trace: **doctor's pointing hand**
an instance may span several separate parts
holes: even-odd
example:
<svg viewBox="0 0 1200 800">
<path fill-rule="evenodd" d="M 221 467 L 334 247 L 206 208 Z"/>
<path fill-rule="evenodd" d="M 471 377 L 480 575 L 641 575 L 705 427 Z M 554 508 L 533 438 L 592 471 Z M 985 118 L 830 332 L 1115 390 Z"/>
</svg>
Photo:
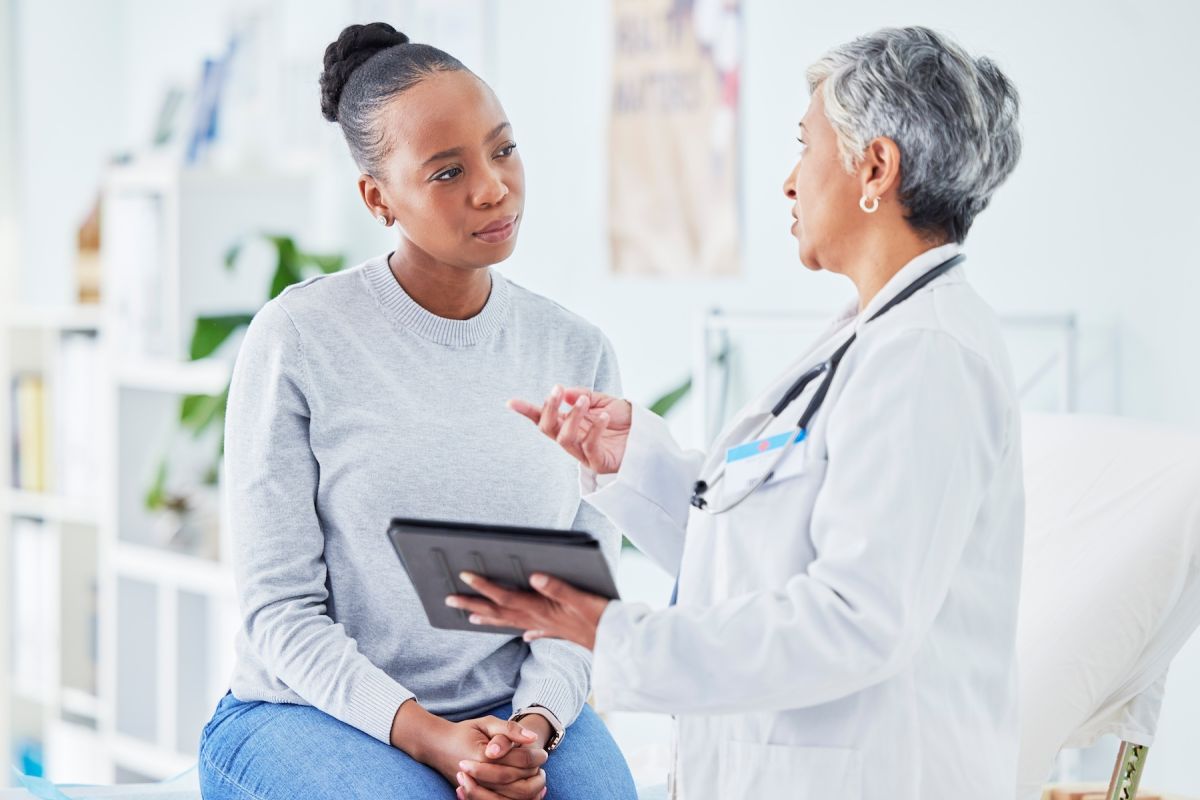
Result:
<svg viewBox="0 0 1200 800">
<path fill-rule="evenodd" d="M 1017 92 L 998 67 L 926 28 L 885 29 L 836 48 L 806 70 L 812 100 L 799 128 L 801 156 L 784 184 L 802 264 L 846 276 L 857 290 L 855 301 L 721 432 L 707 453 L 680 448 L 663 421 L 640 405 L 580 389 L 557 390 L 541 404 L 511 403 L 580 462 L 581 496 L 678 581 L 677 602 L 663 610 L 589 595 L 548 576 L 536 576 L 531 594 L 469 580 L 484 598 L 449 597 L 481 623 L 522 628 L 529 638 L 556 637 L 593 649 L 593 696 L 599 709 L 669 713 L 677 717 L 671 796 L 688 800 L 777 797 L 889 800 L 972 797 L 1006 800 L 1014 796 L 1017 745 L 1015 631 L 1023 523 L 1019 408 L 997 317 L 966 280 L 963 243 L 974 220 L 1015 166 L 1020 150 Z"/>
</svg>

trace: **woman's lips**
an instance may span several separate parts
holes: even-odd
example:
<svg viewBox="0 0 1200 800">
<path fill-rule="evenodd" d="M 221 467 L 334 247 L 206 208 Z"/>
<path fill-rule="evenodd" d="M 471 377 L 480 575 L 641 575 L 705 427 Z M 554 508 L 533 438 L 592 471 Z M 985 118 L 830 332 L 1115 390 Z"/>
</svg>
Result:
<svg viewBox="0 0 1200 800">
<path fill-rule="evenodd" d="M 492 222 L 484 228 L 472 234 L 476 238 L 486 243 L 494 244 L 501 243 L 511 238 L 515 231 L 516 216 L 510 216 Z"/>
</svg>

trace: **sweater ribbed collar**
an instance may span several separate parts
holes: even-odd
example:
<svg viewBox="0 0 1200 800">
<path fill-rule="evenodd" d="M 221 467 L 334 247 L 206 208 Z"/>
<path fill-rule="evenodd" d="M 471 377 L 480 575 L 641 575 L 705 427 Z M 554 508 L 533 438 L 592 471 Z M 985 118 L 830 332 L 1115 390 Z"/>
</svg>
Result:
<svg viewBox="0 0 1200 800">
<path fill-rule="evenodd" d="M 506 317 L 510 300 L 509 284 L 500 273 L 491 270 L 492 288 L 484 307 L 478 314 L 467 320 L 448 319 L 431 313 L 412 299 L 395 278 L 388 264 L 388 258 L 385 254 L 364 264 L 364 274 L 368 284 L 386 313 L 401 327 L 438 344 L 456 346 L 472 346 L 488 338 L 500 330 Z"/>
</svg>

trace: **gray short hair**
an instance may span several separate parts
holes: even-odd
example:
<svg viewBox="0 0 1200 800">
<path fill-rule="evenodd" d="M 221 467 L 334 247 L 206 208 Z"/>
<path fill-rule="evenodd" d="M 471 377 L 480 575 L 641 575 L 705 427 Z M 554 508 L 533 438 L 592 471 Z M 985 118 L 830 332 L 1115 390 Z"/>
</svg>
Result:
<svg viewBox="0 0 1200 800">
<path fill-rule="evenodd" d="M 1019 99 L 1016 89 L 995 63 L 985 57 L 972 58 L 961 46 L 925 27 L 886 28 L 833 49 L 806 71 L 810 92 L 821 90 L 827 117 L 836 133 L 844 166 L 850 172 L 859 162 L 870 140 L 885 136 L 896 142 L 901 154 L 901 181 L 899 196 L 908 211 L 907 221 L 916 229 L 962 243 L 976 215 L 986 207 L 995 189 L 1009 176 L 1019 157 L 1021 144 L 1018 122 Z"/>
</svg>

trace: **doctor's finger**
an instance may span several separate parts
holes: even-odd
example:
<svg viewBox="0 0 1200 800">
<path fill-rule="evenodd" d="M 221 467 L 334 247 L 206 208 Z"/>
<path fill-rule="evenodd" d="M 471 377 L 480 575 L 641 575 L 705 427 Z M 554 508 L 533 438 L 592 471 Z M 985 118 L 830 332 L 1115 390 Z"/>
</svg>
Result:
<svg viewBox="0 0 1200 800">
<path fill-rule="evenodd" d="M 531 403 L 521 399 L 514 398 L 509 400 L 506 405 L 511 410 L 527 418 L 535 424 L 540 423 L 542 406 Z"/>
<path fill-rule="evenodd" d="M 510 590 L 502 587 L 476 574 L 468 572 L 462 572 L 459 576 L 465 583 L 498 606 L 513 609 L 525 608 L 530 606 L 530 600 L 536 599 L 536 595 L 529 595 L 529 593 Z"/>
<path fill-rule="evenodd" d="M 590 430 L 580 443 L 580 447 L 583 452 L 587 465 L 597 471 L 604 466 L 603 450 L 601 440 L 607 428 L 610 419 L 607 413 L 600 413 L 594 419 Z"/>
<path fill-rule="evenodd" d="M 557 443 L 569 452 L 579 451 L 578 444 L 584 431 L 584 422 L 586 421 L 589 408 L 589 400 L 587 396 L 581 395 L 575 401 L 570 411 L 566 414 L 556 439 Z"/>
<path fill-rule="evenodd" d="M 593 605 L 597 600 L 604 600 L 598 596 L 578 589 L 566 582 L 556 578 L 538 573 L 530 577 L 530 585 L 540 594 L 564 606 L 574 609 L 586 609 Z"/>
<path fill-rule="evenodd" d="M 468 621 L 471 625 L 524 629 L 530 626 L 523 618 L 512 617 L 502 613 L 497 615 L 473 614 L 468 617 Z"/>
<path fill-rule="evenodd" d="M 538 425 L 540 430 L 552 439 L 556 438 L 561 420 L 561 407 L 563 399 L 563 390 L 561 386 L 555 386 L 543 405 Z"/>
<path fill-rule="evenodd" d="M 493 615 L 499 613 L 500 609 L 492 602 L 481 598 L 464 595 L 452 595 L 447 597 L 445 601 L 447 606 L 465 611 L 469 613 L 476 614 Z"/>
</svg>

